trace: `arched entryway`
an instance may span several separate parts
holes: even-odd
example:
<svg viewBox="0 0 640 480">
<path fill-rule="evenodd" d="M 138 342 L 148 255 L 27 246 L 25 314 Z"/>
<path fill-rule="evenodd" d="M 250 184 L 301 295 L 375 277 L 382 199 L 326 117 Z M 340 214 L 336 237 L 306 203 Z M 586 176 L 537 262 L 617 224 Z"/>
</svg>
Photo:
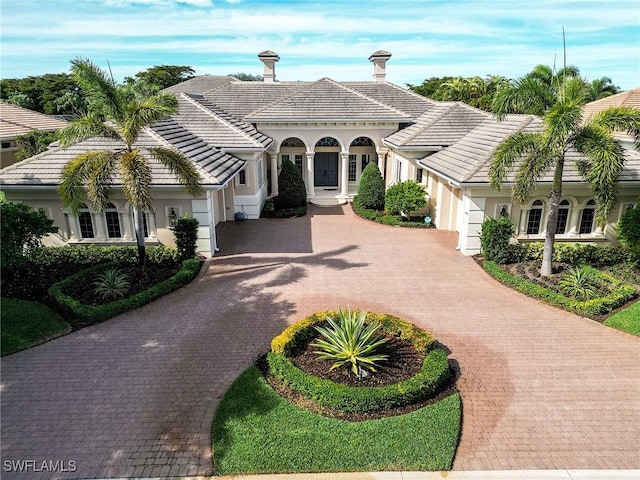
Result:
<svg viewBox="0 0 640 480">
<path fill-rule="evenodd" d="M 314 150 L 314 186 L 321 188 L 326 191 L 334 191 L 338 189 L 339 183 L 339 156 L 341 149 L 340 143 L 335 138 L 326 136 L 320 139 L 316 142 Z"/>
</svg>

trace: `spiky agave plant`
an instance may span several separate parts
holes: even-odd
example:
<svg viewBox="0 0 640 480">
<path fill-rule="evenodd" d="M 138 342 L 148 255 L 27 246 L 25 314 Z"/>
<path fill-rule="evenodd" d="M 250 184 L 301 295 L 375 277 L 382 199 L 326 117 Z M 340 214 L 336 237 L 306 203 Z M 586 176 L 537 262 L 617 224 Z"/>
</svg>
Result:
<svg viewBox="0 0 640 480">
<path fill-rule="evenodd" d="M 344 313 L 340 308 L 338 316 L 339 324 L 326 315 L 327 327 L 315 327 L 322 337 L 310 345 L 320 348 L 317 358 L 334 361 L 330 371 L 344 365 L 350 365 L 351 370 L 358 378 L 362 378 L 363 368 L 375 372 L 377 363 L 388 359 L 387 355 L 376 353 L 377 349 L 388 340 L 376 334 L 379 325 L 365 323 L 367 312 L 363 311 L 359 312 L 348 309 Z"/>
<path fill-rule="evenodd" d="M 103 300 L 115 300 L 124 297 L 129 290 L 131 285 L 126 274 L 117 268 L 112 268 L 106 270 L 98 276 L 93 283 L 94 289 L 94 293 L 101 296 Z"/>
<path fill-rule="evenodd" d="M 592 276 L 589 271 L 582 266 L 568 268 L 567 272 L 562 277 L 558 284 L 568 295 L 581 300 L 586 300 L 593 297 L 595 293 Z"/>
</svg>

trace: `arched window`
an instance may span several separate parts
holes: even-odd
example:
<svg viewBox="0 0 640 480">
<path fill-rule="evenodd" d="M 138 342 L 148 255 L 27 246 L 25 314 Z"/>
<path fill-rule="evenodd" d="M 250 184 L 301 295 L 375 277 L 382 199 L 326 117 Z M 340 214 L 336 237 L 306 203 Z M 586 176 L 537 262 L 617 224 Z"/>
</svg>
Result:
<svg viewBox="0 0 640 480">
<path fill-rule="evenodd" d="M 595 200 L 589 200 L 583 209 L 581 215 L 579 227 L 579 234 L 588 234 L 593 231 L 595 216 Z"/>
<path fill-rule="evenodd" d="M 351 142 L 351 146 L 354 147 L 374 147 L 374 145 L 371 139 L 367 137 L 359 137 L 357 138 Z"/>
<path fill-rule="evenodd" d="M 331 137 L 324 137 L 319 140 L 318 141 L 315 146 L 318 147 L 338 147 L 340 146 L 339 142 L 335 139 Z"/>
<path fill-rule="evenodd" d="M 528 215 L 527 222 L 527 227 L 526 234 L 532 235 L 536 235 L 540 233 L 540 229 L 542 217 L 543 209 L 543 203 L 540 199 L 533 202 L 533 203 Z"/>
<path fill-rule="evenodd" d="M 289 137 L 282 142 L 281 147 L 290 147 L 305 148 L 305 145 L 303 141 L 298 138 L 294 137 Z"/>
<path fill-rule="evenodd" d="M 109 238 L 120 238 L 122 235 L 121 231 L 120 218 L 117 209 L 113 203 L 109 203 L 105 209 L 105 218 L 107 230 L 107 234 Z"/>
<path fill-rule="evenodd" d="M 94 230 L 93 226 L 92 215 L 89 210 L 86 204 L 82 204 L 79 209 L 78 214 L 78 220 L 80 231 L 81 238 L 94 238 Z"/>
<path fill-rule="evenodd" d="M 557 223 L 556 234 L 566 234 L 566 229 L 570 207 L 569 201 L 565 199 L 560 202 L 559 206 Z"/>
</svg>

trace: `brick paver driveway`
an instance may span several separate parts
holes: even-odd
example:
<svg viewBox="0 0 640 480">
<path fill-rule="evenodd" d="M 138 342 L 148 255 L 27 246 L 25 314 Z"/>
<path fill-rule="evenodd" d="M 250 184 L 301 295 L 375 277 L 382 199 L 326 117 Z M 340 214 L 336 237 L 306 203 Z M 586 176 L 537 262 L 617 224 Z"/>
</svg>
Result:
<svg viewBox="0 0 640 480">
<path fill-rule="evenodd" d="M 288 324 L 312 312 L 346 306 L 391 313 L 428 328 L 447 347 L 462 373 L 458 384 L 464 400 L 464 426 L 455 469 L 640 468 L 640 340 L 509 291 L 485 275 L 472 259 L 455 252 L 456 235 L 448 232 L 401 229 L 372 224 L 354 216 L 350 208 L 312 208 L 309 216 L 299 219 L 250 221 L 219 226 L 220 252 L 199 279 L 188 286 L 141 309 L 2 360 L 2 444 L 3 478 L 15 478 L 6 472 L 8 460 L 23 460 L 75 462 L 76 471 L 59 474 L 63 477 L 147 476 L 205 474 L 211 470 L 210 425 L 220 397 L 239 373 L 268 348 L 270 339 Z M 33 472 L 16 478 L 33 478 Z"/>
</svg>

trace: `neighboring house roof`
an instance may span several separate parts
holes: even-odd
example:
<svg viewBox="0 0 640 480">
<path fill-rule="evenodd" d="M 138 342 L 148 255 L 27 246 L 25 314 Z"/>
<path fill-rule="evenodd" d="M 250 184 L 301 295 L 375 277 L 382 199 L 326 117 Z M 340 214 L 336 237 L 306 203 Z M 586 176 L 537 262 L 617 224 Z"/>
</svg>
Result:
<svg viewBox="0 0 640 480">
<path fill-rule="evenodd" d="M 305 121 L 322 122 L 345 121 L 376 121 L 405 122 L 411 120 L 411 116 L 399 110 L 384 104 L 328 78 L 323 78 L 304 87 L 278 101 L 269 105 L 246 116 L 244 120 L 252 122 L 280 122 Z"/>
<path fill-rule="evenodd" d="M 497 121 L 494 117 L 490 116 L 450 147 L 420 159 L 421 163 L 448 178 L 459 183 L 478 183 L 485 184 L 489 183 L 488 173 L 492 154 L 497 145 L 509 135 L 518 131 L 531 132 L 539 131 L 542 126 L 541 118 L 531 115 L 509 115 L 502 121 Z M 619 181 L 640 181 L 640 154 L 632 151 L 625 151 L 626 161 L 624 170 Z M 563 182 L 584 182 L 575 167 L 575 162 L 583 157 L 575 151 L 568 151 L 563 174 Z M 550 172 L 541 179 L 539 183 L 552 182 L 554 173 Z M 514 173 L 506 179 L 506 184 L 514 181 Z"/>
<path fill-rule="evenodd" d="M 248 149 L 262 151 L 272 143 L 272 139 L 261 133 L 252 125 L 236 118 L 214 105 L 201 95 L 181 93 L 177 95 L 179 106 L 179 113 L 172 116 L 174 120 L 212 146 L 233 150 L 244 150 Z"/>
<path fill-rule="evenodd" d="M 385 138 L 385 143 L 400 149 L 421 149 L 425 147 L 452 145 L 470 131 L 486 119 L 491 117 L 491 115 L 460 102 L 437 102 L 428 110 L 417 118 L 413 124 Z"/>
<path fill-rule="evenodd" d="M 167 88 L 163 90 L 164 92 L 177 93 L 185 92 L 190 93 L 197 93 L 201 94 L 207 91 L 229 84 L 230 82 L 237 81 L 236 77 L 228 76 L 205 75 L 203 76 L 197 76 L 185 81 Z"/>
<path fill-rule="evenodd" d="M 244 161 L 210 146 L 190 133 L 170 118 L 166 118 L 148 131 L 142 134 L 134 145 L 147 157 L 151 168 L 154 186 L 180 186 L 179 180 L 163 165 L 151 156 L 150 149 L 154 147 L 172 147 L 181 152 L 196 164 L 203 179 L 202 185 L 221 186 L 246 165 Z M 124 143 L 103 138 L 93 138 L 64 149 L 60 148 L 50 150 L 0 170 L 0 186 L 34 185 L 56 187 L 61 181 L 63 168 L 71 160 L 81 154 L 91 151 L 125 149 Z M 121 186 L 120 176 L 115 174 L 113 186 Z"/>
<path fill-rule="evenodd" d="M 12 139 L 20 135 L 23 135 L 33 130 L 54 131 L 64 128 L 68 124 L 65 121 L 24 108 L 3 102 L 0 102 L 0 139 L 5 140 Z"/>
<path fill-rule="evenodd" d="M 583 117 L 586 119 L 594 114 L 613 106 L 628 106 L 640 109 L 640 87 L 633 89 L 606 97 L 586 104 L 583 109 Z"/>
</svg>

